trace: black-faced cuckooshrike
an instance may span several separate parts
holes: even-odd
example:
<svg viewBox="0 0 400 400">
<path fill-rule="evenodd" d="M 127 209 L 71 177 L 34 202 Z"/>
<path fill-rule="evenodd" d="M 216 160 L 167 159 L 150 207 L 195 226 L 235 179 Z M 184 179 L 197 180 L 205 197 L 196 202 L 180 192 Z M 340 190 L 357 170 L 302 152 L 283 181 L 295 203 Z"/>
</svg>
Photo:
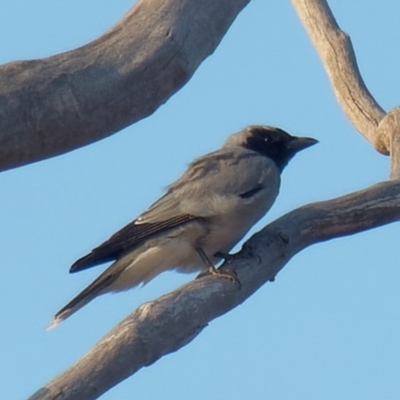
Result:
<svg viewBox="0 0 400 400">
<path fill-rule="evenodd" d="M 114 261 L 103 273 L 56 314 L 48 328 L 53 327 L 99 295 L 129 289 L 141 283 L 147 283 L 157 275 L 167 270 L 176 269 L 181 272 L 205 271 L 225 277 L 227 273 L 215 269 L 214 265 L 238 243 L 248 231 L 270 208 L 278 195 L 280 184 L 280 174 L 291 158 L 298 152 L 318 142 L 314 139 L 305 137 L 295 137 L 278 128 L 266 126 L 250 126 L 230 136 L 219 150 L 208 154 L 193 161 L 181 178 L 171 185 L 162 197 L 136 219 L 72 265 L 70 272 L 77 272 L 110 261 Z"/>
</svg>

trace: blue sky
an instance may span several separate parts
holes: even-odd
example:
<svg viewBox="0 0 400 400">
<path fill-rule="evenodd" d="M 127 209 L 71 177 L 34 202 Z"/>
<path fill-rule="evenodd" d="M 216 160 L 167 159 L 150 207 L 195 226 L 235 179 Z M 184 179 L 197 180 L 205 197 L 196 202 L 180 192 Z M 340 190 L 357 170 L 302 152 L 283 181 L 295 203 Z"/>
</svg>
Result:
<svg viewBox="0 0 400 400">
<path fill-rule="evenodd" d="M 68 274 L 70 264 L 135 217 L 160 195 L 164 187 L 178 177 L 193 158 L 218 148 L 229 134 L 253 123 L 275 124 L 294 134 L 316 137 L 321 143 L 297 156 L 284 172 L 280 196 L 271 211 L 254 229 L 305 203 L 328 199 L 371 185 L 388 177 L 389 159 L 376 153 L 349 123 L 336 102 L 324 70 L 289 1 L 255 0 L 241 13 L 213 55 L 204 62 L 190 82 L 153 115 L 103 141 L 55 158 L 0 174 L 0 255 L 2 275 L 0 282 L 1 399 L 24 399 L 87 352 L 101 337 L 140 304 L 174 289 L 194 276 L 167 273 L 141 289 L 98 298 L 51 332 L 44 330 L 54 313 L 100 273 L 102 266 L 73 276 Z M 210 324 L 194 342 L 133 376 L 101 397 L 108 400 L 139 398 L 143 400 L 166 398 L 199 400 L 206 398 L 297 400 L 364 399 L 397 399 L 400 392 L 399 368 L 400 364 L 400 271 L 397 259 L 398 225 L 394 225 L 316 245 L 297 255 L 281 272 L 274 283 L 266 285 L 244 304 Z M 59 2 L 40 0 L 33 2 L 0 0 L 0 62 L 44 57 L 80 46 L 106 32 L 131 6 L 132 2 L 80 1 Z M 400 30 L 398 26 L 399 4 L 393 0 L 354 2 L 335 0 L 330 3 L 341 28 L 351 35 L 362 74 L 371 93 L 386 110 L 398 105 Z"/>
</svg>

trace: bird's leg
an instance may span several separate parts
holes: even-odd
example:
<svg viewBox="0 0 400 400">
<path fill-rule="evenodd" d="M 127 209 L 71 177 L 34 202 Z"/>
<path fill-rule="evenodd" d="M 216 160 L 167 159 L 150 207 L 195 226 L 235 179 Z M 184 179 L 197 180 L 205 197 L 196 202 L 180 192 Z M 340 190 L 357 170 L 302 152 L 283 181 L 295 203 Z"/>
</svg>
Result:
<svg viewBox="0 0 400 400">
<path fill-rule="evenodd" d="M 204 276 L 211 275 L 217 276 L 228 279 L 232 282 L 236 284 L 240 287 L 242 285 L 236 276 L 236 273 L 233 271 L 229 271 L 217 269 L 215 267 L 211 262 L 201 247 L 196 247 L 196 250 L 200 257 L 204 263 L 208 268 L 206 272 L 199 274 L 197 278 L 200 278 Z"/>
<path fill-rule="evenodd" d="M 196 250 L 203 262 L 208 268 L 207 273 L 213 275 L 218 274 L 218 272 L 205 253 L 201 247 L 196 247 Z M 202 275 L 201 273 L 200 275 Z"/>
</svg>

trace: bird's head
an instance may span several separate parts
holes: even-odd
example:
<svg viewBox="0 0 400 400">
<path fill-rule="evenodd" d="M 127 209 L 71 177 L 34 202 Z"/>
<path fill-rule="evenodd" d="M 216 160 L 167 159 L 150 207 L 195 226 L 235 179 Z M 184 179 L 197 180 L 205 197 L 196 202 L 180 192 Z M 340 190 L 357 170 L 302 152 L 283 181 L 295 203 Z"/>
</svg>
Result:
<svg viewBox="0 0 400 400">
<path fill-rule="evenodd" d="M 232 135 L 225 142 L 224 147 L 240 146 L 259 153 L 273 160 L 281 171 L 296 153 L 317 143 L 317 140 L 309 137 L 299 137 L 293 136 L 281 129 L 275 127 L 259 125 L 252 125 L 239 132 Z"/>
</svg>

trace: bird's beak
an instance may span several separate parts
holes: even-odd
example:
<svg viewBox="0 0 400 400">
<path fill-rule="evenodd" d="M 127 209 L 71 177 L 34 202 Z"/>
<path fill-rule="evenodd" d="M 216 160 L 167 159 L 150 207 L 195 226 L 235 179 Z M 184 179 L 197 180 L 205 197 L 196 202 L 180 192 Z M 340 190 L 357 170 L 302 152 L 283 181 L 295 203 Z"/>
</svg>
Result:
<svg viewBox="0 0 400 400">
<path fill-rule="evenodd" d="M 288 147 L 294 152 L 298 152 L 305 149 L 318 143 L 318 140 L 308 137 L 293 137 L 293 140 L 290 142 Z"/>
</svg>

